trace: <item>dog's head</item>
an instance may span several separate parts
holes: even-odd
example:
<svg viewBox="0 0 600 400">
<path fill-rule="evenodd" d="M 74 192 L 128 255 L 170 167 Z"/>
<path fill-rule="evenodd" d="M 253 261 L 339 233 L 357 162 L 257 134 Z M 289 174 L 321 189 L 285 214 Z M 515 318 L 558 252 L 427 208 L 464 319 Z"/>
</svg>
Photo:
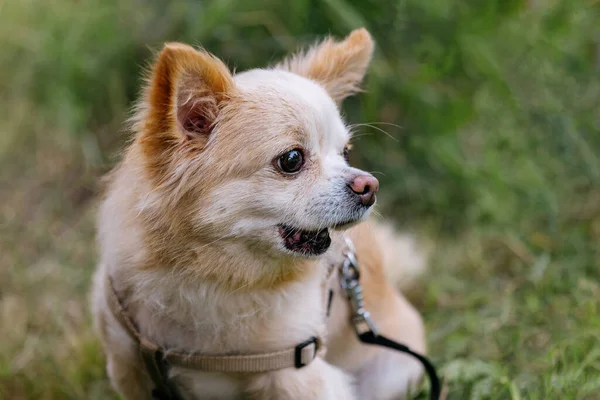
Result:
<svg viewBox="0 0 600 400">
<path fill-rule="evenodd" d="M 373 207 L 379 183 L 373 176 L 349 165 L 347 156 L 350 134 L 340 115 L 339 106 L 343 99 L 357 91 L 372 56 L 373 42 L 367 31 L 363 29 L 353 32 L 341 42 L 328 39 L 305 52 L 291 57 L 273 68 L 252 70 L 233 75 L 220 60 L 204 51 L 180 44 L 167 44 L 160 53 L 153 68 L 145 96 L 136 118 L 137 142 L 144 162 L 144 168 L 154 187 L 144 207 L 160 207 L 162 215 L 184 224 L 188 233 L 204 241 L 233 240 L 244 243 L 248 248 L 275 256 L 315 256 L 326 251 L 330 243 L 330 229 L 341 230 L 364 218 Z"/>
</svg>

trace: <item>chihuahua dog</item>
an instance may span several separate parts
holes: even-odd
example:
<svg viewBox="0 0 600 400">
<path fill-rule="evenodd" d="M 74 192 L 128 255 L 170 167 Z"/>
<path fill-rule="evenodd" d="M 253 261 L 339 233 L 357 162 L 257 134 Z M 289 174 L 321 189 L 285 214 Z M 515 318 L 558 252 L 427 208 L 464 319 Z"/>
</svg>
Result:
<svg viewBox="0 0 600 400">
<path fill-rule="evenodd" d="M 323 290 L 330 267 L 343 261 L 344 234 L 355 242 L 366 306 L 381 333 L 425 353 L 424 327 L 420 315 L 398 291 L 395 279 L 389 279 L 419 257 L 393 229 L 367 218 L 374 205 L 379 183 L 371 174 L 348 165 L 350 133 L 339 112 L 343 99 L 357 92 L 372 57 L 374 43 L 368 31 L 359 28 L 340 42 L 330 38 L 271 67 L 232 74 L 222 61 L 206 51 L 177 43 L 166 44 L 156 59 L 132 121 L 134 136 L 118 166 L 110 174 L 98 221 L 100 257 L 92 295 L 95 323 L 106 354 L 108 375 L 114 387 L 126 400 L 152 399 L 152 381 L 142 362 L 138 345 L 110 309 L 106 288 L 110 283 L 139 334 L 166 349 L 206 355 L 257 354 L 292 348 L 312 337 L 323 337 L 323 351 L 303 368 L 288 367 L 264 372 L 214 372 L 172 365 L 168 377 L 184 399 L 403 399 L 418 384 L 423 372 L 419 363 L 404 354 L 359 343 L 350 322 L 351 311 L 337 281 L 328 314 Z"/>
</svg>

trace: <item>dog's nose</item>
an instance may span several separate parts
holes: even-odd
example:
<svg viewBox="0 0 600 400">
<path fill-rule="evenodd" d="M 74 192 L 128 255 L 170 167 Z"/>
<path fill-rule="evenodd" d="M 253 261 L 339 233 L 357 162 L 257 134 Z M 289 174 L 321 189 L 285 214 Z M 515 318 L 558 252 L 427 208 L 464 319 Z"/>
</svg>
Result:
<svg viewBox="0 0 600 400">
<path fill-rule="evenodd" d="M 364 206 L 368 207 L 374 204 L 376 199 L 376 193 L 379 187 L 379 183 L 377 179 L 371 175 L 366 174 L 364 175 L 359 175 L 353 178 L 349 185 L 349 186 L 354 193 L 358 195 L 360 201 Z"/>
</svg>

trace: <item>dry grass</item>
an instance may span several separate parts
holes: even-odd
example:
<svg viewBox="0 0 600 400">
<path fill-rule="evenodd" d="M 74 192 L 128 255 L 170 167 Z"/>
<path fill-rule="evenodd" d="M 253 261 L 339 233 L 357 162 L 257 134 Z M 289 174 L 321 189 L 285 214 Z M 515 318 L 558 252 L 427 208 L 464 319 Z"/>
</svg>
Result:
<svg viewBox="0 0 600 400">
<path fill-rule="evenodd" d="M 125 137 L 118 129 L 139 84 L 139 69 L 151 54 L 148 48 L 168 39 L 202 44 L 226 58 L 239 61 L 240 69 L 273 59 L 305 39 L 331 30 L 340 34 L 365 23 L 374 34 L 379 48 L 366 95 L 346 105 L 351 122 L 385 121 L 404 127 L 382 126 L 399 140 L 394 142 L 368 128 L 361 129 L 354 161 L 381 174 L 384 213 L 427 236 L 435 245 L 432 270 L 419 289 L 418 304 L 426 317 L 433 360 L 442 368 L 449 399 L 600 399 L 600 138 L 599 134 L 600 87 L 595 52 L 600 18 L 591 1 L 567 0 L 529 10 L 524 1 L 452 2 L 405 0 L 399 2 L 330 0 L 317 4 L 302 0 L 284 4 L 267 0 L 210 2 L 207 6 L 196 2 L 79 1 L 53 0 L 42 3 L 29 1 L 0 3 L 0 177 L 0 399 L 116 399 L 106 379 L 102 354 L 91 328 L 87 297 L 90 277 L 95 264 L 94 219 L 99 177 L 114 163 L 113 155 Z"/>
</svg>

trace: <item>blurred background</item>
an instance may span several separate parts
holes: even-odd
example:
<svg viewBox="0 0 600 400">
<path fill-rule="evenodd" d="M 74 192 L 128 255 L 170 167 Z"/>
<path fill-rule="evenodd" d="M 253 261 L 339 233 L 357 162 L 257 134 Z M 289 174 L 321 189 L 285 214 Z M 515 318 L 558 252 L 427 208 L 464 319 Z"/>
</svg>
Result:
<svg viewBox="0 0 600 400">
<path fill-rule="evenodd" d="M 344 36 L 353 28 L 367 26 L 377 42 L 377 51 L 362 94 L 345 102 L 344 111 L 349 123 L 371 123 L 358 129 L 351 162 L 375 173 L 381 182 L 380 213 L 393 217 L 401 229 L 416 233 L 432 251 L 431 269 L 410 296 L 425 316 L 432 359 L 441 369 L 448 399 L 600 399 L 600 2 L 596 0 L 244 0 L 193 1 L 139 0 L 3 0 L 0 9 L 0 399 L 116 399 L 105 376 L 103 356 L 90 324 L 87 290 L 95 263 L 94 222 L 100 176 L 112 168 L 128 135 L 122 125 L 141 85 L 141 72 L 164 41 L 175 40 L 202 45 L 239 70 L 263 66 L 326 34 Z M 425 398 L 426 384 L 418 398 Z"/>
</svg>

